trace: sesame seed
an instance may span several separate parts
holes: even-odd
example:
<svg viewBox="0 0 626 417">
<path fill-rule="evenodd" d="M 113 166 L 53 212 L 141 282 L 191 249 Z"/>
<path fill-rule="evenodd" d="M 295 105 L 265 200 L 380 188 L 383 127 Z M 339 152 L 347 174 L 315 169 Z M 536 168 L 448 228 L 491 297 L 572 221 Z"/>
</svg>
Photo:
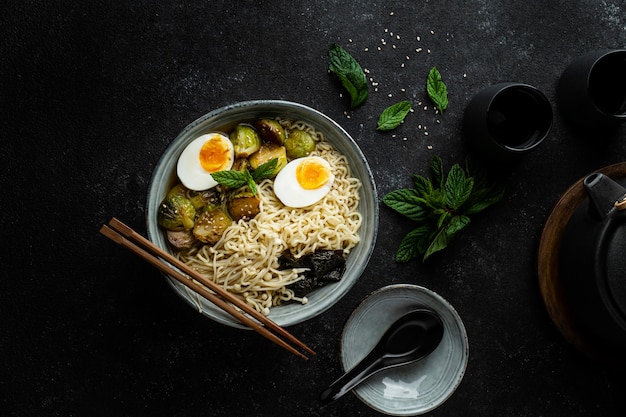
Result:
<svg viewBox="0 0 626 417">
<path fill-rule="evenodd" d="M 431 52 L 431 50 L 429 49 L 427 49 L 427 53 L 430 54 Z"/>
<path fill-rule="evenodd" d="M 436 33 L 432 30 L 430 31 L 431 35 L 434 35 Z"/>
<path fill-rule="evenodd" d="M 407 54 L 406 59 L 406 60 L 410 60 L 410 58 Z"/>
<path fill-rule="evenodd" d="M 424 135 L 427 136 L 428 136 L 429 132 L 426 132 L 425 130 Z"/>
<path fill-rule="evenodd" d="M 427 149 L 432 150 L 433 149 L 432 145 L 428 145 L 427 148 Z"/>
<path fill-rule="evenodd" d="M 400 35 L 396 35 L 396 39 L 399 40 L 400 40 Z"/>
<path fill-rule="evenodd" d="M 394 14 L 393 10 L 391 13 L 390 11 L 390 16 L 393 16 Z"/>
<path fill-rule="evenodd" d="M 392 95 L 391 93 L 387 95 L 389 96 L 387 97 L 390 97 L 391 99 Z"/>
<path fill-rule="evenodd" d="M 381 49 L 380 45 L 379 47 L 378 45 L 377 50 L 380 51 Z"/>
<path fill-rule="evenodd" d="M 395 44 L 391 46 L 393 47 L 391 48 L 396 49 L 396 45 Z"/>
<path fill-rule="evenodd" d="M 405 88 L 401 88 L 401 91 L 404 92 L 407 90 Z"/>
<path fill-rule="evenodd" d="M 404 68 L 405 66 L 404 62 L 403 64 L 402 62 L 401 67 Z"/>
<path fill-rule="evenodd" d="M 417 36 L 416 39 L 417 41 L 421 41 L 421 37 L 419 36 Z"/>
<path fill-rule="evenodd" d="M 369 51 L 369 48 L 365 47 L 364 50 L 365 52 Z"/>
</svg>

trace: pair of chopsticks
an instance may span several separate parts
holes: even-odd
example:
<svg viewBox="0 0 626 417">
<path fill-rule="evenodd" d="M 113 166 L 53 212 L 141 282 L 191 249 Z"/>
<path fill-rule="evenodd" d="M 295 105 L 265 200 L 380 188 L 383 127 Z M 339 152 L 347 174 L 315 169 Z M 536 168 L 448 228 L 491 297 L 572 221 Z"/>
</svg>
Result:
<svg viewBox="0 0 626 417">
<path fill-rule="evenodd" d="M 233 317 L 276 344 L 304 359 L 309 359 L 306 355 L 287 342 L 288 341 L 312 355 L 316 354 L 312 349 L 274 322 L 229 292 L 157 246 L 125 224 L 113 217 L 107 225 L 102 225 L 100 233 L 120 245 L 128 249 L 166 274 L 170 275 L 181 283 L 202 296 Z M 237 310 L 236 306 L 243 311 Z"/>
</svg>

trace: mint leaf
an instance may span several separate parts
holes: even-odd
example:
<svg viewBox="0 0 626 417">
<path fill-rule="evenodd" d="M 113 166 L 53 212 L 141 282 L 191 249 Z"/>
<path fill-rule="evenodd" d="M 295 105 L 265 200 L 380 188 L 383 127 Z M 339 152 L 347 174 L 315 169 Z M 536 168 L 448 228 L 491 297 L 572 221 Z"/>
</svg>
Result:
<svg viewBox="0 0 626 417">
<path fill-rule="evenodd" d="M 434 177 L 434 183 L 436 187 L 441 187 L 444 182 L 444 176 L 445 176 L 443 168 L 443 162 L 439 156 L 433 156 L 430 167 Z"/>
<path fill-rule="evenodd" d="M 448 106 L 447 87 L 443 81 L 440 73 L 435 66 L 429 72 L 427 79 L 427 92 L 429 97 L 437 109 L 442 113 L 446 110 Z"/>
<path fill-rule="evenodd" d="M 438 252 L 446 248 L 453 237 L 470 223 L 470 216 L 499 201 L 503 196 L 504 188 L 499 185 L 491 185 L 484 171 L 473 170 L 467 160 L 465 170 L 458 164 L 454 164 L 448 173 L 444 173 L 442 159 L 438 156 L 433 156 L 430 166 L 433 178 L 429 179 L 413 173 L 413 189 L 408 188 L 392 191 L 383 197 L 384 203 L 409 219 L 417 223 L 417 227 L 405 235 L 400 244 L 395 257 L 397 262 L 406 262 L 413 258 L 421 257 L 423 261 Z"/>
<path fill-rule="evenodd" d="M 247 171 L 226 170 L 213 173 L 211 175 L 215 181 L 222 185 L 226 186 L 230 188 L 239 188 L 244 186 L 248 184 L 248 179 L 246 175 Z"/>
<path fill-rule="evenodd" d="M 368 83 L 364 72 L 360 65 L 347 51 L 337 44 L 333 44 L 329 49 L 328 54 L 330 62 L 329 65 L 329 71 L 337 75 L 343 86 L 349 92 L 351 99 L 351 107 L 354 108 L 362 104 L 368 98 Z"/>
<path fill-rule="evenodd" d="M 430 244 L 424 252 L 423 257 L 423 261 L 424 261 L 436 252 L 440 251 L 446 248 L 449 242 L 448 236 L 445 232 L 445 229 L 441 228 L 436 233 L 433 238 L 431 238 Z"/>
<path fill-rule="evenodd" d="M 502 199 L 504 192 L 504 188 L 500 187 L 493 187 L 495 188 L 484 189 L 480 190 L 480 198 L 477 198 L 465 211 L 466 214 L 475 214 L 498 202 Z"/>
<path fill-rule="evenodd" d="M 458 163 L 452 166 L 452 167 L 449 173 L 444 187 L 445 193 L 445 203 L 447 207 L 454 210 L 458 209 L 464 204 L 471 194 L 474 182 L 472 178 L 467 178 L 465 173 Z"/>
<path fill-rule="evenodd" d="M 425 260 L 433 254 L 446 248 L 453 237 L 457 233 L 470 223 L 470 218 L 463 215 L 450 216 L 448 222 L 444 225 L 440 225 L 438 231 L 427 248 L 424 253 L 423 260 Z"/>
<path fill-rule="evenodd" d="M 416 190 L 420 195 L 425 196 L 430 195 L 433 191 L 433 184 L 429 179 L 419 175 L 413 174 L 413 180 L 414 186 Z"/>
<path fill-rule="evenodd" d="M 429 213 L 423 205 L 422 201 L 414 190 L 410 189 L 398 189 L 384 196 L 382 201 L 388 206 L 411 220 L 418 221 L 423 221 Z"/>
<path fill-rule="evenodd" d="M 256 181 L 260 181 L 267 178 L 271 178 L 273 175 L 278 163 L 278 158 L 274 158 L 262 164 L 256 169 L 252 172 L 252 178 Z"/>
<path fill-rule="evenodd" d="M 386 131 L 392 130 L 399 126 L 403 121 L 410 111 L 412 105 L 410 101 L 406 100 L 392 105 L 383 110 L 378 119 L 377 126 L 377 130 Z"/>
<path fill-rule="evenodd" d="M 424 251 L 423 247 L 427 241 L 431 230 L 429 226 L 420 226 L 407 234 L 402 240 L 395 256 L 395 261 L 403 263 L 408 262 L 409 260 L 418 256 Z"/>
<path fill-rule="evenodd" d="M 252 193 L 252 194 L 256 196 L 257 192 L 256 184 L 252 176 L 248 170 L 241 171 L 233 170 L 228 170 L 224 171 L 220 171 L 210 174 L 213 178 L 218 184 L 223 185 L 230 188 L 239 188 L 247 185 Z"/>
</svg>

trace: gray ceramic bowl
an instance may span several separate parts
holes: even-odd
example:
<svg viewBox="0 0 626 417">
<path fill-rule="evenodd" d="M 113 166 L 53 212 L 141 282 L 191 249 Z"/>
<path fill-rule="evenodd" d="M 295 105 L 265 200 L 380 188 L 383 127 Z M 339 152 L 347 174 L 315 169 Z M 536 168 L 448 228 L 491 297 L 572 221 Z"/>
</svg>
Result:
<svg viewBox="0 0 626 417">
<path fill-rule="evenodd" d="M 376 241 L 379 214 L 377 193 L 371 170 L 360 149 L 348 133 L 335 122 L 323 114 L 309 107 L 291 102 L 275 100 L 260 100 L 236 103 L 213 111 L 203 116 L 186 127 L 173 141 L 164 152 L 154 171 L 149 184 L 147 206 L 147 229 L 149 239 L 163 249 L 169 250 L 165 234 L 157 223 L 157 209 L 166 193 L 176 180 L 176 165 L 178 157 L 187 144 L 201 134 L 244 121 L 262 117 L 279 117 L 301 120 L 311 124 L 325 135 L 327 141 L 346 156 L 351 167 L 352 174 L 362 182 L 359 209 L 363 216 L 363 222 L 359 232 L 360 242 L 348 256 L 345 274 L 340 282 L 316 290 L 307 296 L 309 302 L 303 305 L 298 303 L 288 304 L 272 308 L 269 317 L 281 326 L 289 326 L 312 318 L 327 310 L 342 298 L 350 289 L 363 272 L 369 260 Z M 167 276 L 167 280 L 177 294 L 205 315 L 216 321 L 233 327 L 246 328 L 232 317 L 204 299 L 199 297 L 172 278 Z"/>
<path fill-rule="evenodd" d="M 396 416 L 412 416 L 424 414 L 433 410 L 447 400 L 454 392 L 460 384 L 465 372 L 469 356 L 469 344 L 464 324 L 455 309 L 442 297 L 430 290 L 420 286 L 408 284 L 396 284 L 380 288 L 363 300 L 350 316 L 343 330 L 341 341 L 341 360 L 346 371 L 352 368 L 371 350 L 391 324 L 404 314 L 416 308 L 425 308 L 435 311 L 444 323 L 444 336 L 439 346 L 427 357 L 417 362 L 384 370 L 370 377 L 353 390 L 354 394 L 370 407 L 384 414 Z"/>
</svg>

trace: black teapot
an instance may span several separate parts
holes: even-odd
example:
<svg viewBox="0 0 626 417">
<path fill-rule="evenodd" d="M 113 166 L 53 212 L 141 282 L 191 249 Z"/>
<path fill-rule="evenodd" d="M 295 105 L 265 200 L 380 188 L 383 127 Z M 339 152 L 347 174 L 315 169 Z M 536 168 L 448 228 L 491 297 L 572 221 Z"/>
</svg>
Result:
<svg viewBox="0 0 626 417">
<path fill-rule="evenodd" d="M 583 184 L 588 196 L 573 213 L 562 235 L 559 251 L 559 267 L 563 288 L 574 319 L 594 343 L 614 352 L 626 352 L 626 188 L 602 173 L 594 173 L 583 179 Z"/>
</svg>

